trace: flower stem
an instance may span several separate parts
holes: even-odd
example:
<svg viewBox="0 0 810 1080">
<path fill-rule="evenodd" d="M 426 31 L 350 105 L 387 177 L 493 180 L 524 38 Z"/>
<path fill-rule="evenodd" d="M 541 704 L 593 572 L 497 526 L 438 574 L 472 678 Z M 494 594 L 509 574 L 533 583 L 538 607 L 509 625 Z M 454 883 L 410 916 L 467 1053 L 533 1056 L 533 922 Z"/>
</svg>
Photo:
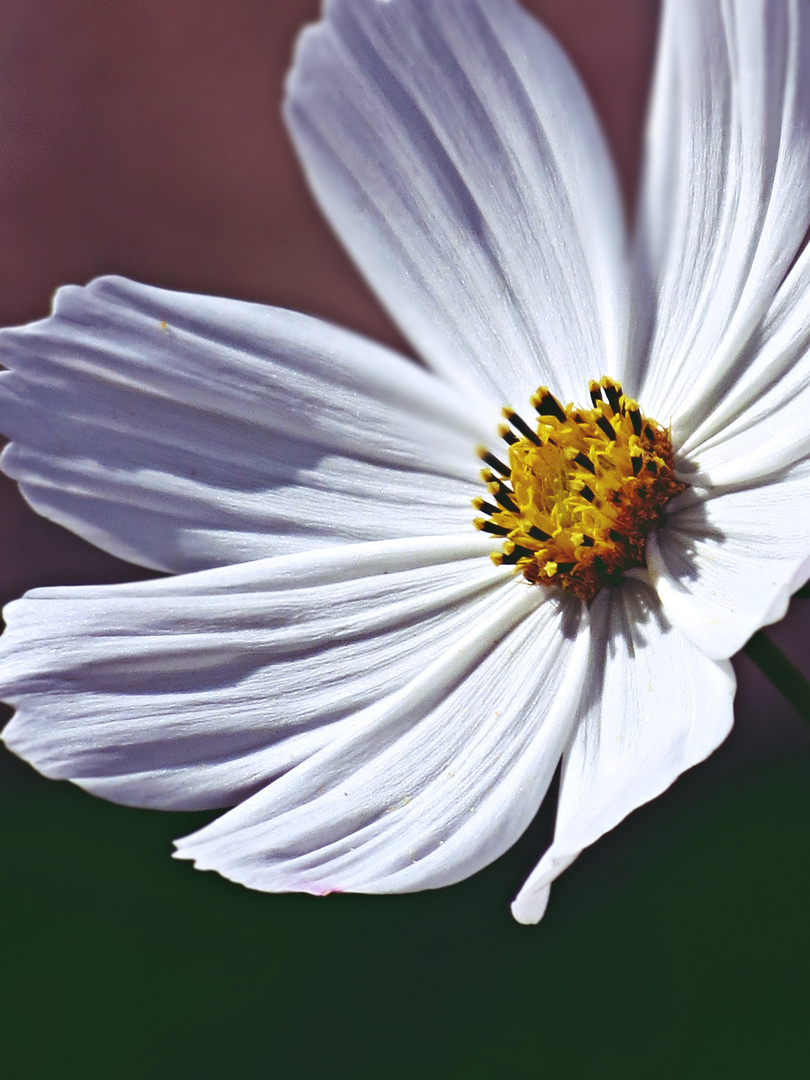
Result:
<svg viewBox="0 0 810 1080">
<path fill-rule="evenodd" d="M 760 669 L 806 722 L 810 725 L 810 683 L 763 631 L 758 631 L 744 647 L 743 651 Z"/>
</svg>

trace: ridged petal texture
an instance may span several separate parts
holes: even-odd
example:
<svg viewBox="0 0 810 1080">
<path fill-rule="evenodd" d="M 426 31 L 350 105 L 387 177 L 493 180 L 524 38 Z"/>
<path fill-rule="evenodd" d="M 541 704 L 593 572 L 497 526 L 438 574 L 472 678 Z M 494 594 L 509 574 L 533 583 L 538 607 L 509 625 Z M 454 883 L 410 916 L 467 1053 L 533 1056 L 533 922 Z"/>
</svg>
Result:
<svg viewBox="0 0 810 1080">
<path fill-rule="evenodd" d="M 36 590 L 9 607 L 0 650 L 0 691 L 18 709 L 3 738 L 42 772 L 125 804 L 182 809 L 234 807 L 179 845 L 179 855 L 257 889 L 385 892 L 437 887 L 468 876 L 509 848 L 533 817 L 562 758 L 556 837 L 512 905 L 523 923 L 541 918 L 553 879 L 588 845 L 714 750 L 731 728 L 734 679 L 727 660 L 759 627 L 778 618 L 810 570 L 810 255 L 803 245 L 810 218 L 810 8 L 800 0 L 670 0 L 664 5 L 638 228 L 631 270 L 613 167 L 583 87 L 557 45 L 513 0 L 326 0 L 322 21 L 301 35 L 284 110 L 311 189 L 355 261 L 431 372 L 353 334 L 287 311 L 148 288 L 115 277 L 59 292 L 51 318 L 0 334 L 0 428 L 11 440 L 0 462 L 36 509 L 114 554 L 180 576 L 135 585 Z M 585 605 L 490 562 L 500 539 L 473 530 L 470 498 L 481 493 L 476 444 L 492 445 L 502 405 L 522 410 L 540 384 L 575 402 L 600 375 L 617 376 L 652 418 L 672 426 L 676 468 L 688 487 L 647 542 L 647 564 Z"/>
<path fill-rule="evenodd" d="M 534 923 L 543 917 L 551 882 L 576 858 L 580 851 L 615 826 L 635 808 L 662 793 L 684 771 L 707 757 L 726 737 L 733 723 L 734 674 L 729 663 L 710 660 L 667 620 L 650 588 L 628 580 L 620 590 L 602 590 L 591 608 L 593 652 L 584 693 L 583 716 L 564 755 L 554 840 L 512 905 L 517 920 Z"/>
<path fill-rule="evenodd" d="M 639 284 L 648 286 L 649 304 L 635 308 L 639 318 L 652 312 L 652 326 L 640 322 L 636 331 L 646 330 L 637 359 L 643 362 L 639 390 L 647 410 L 665 424 L 672 420 L 677 443 L 695 436 L 700 425 L 724 423 L 722 403 L 748 364 L 744 353 L 803 242 L 810 219 L 810 116 L 806 104 L 810 90 L 810 11 L 802 0 L 670 0 L 663 9 L 660 46 L 648 133 L 648 145 L 638 234 Z"/>
<path fill-rule="evenodd" d="M 247 303 L 166 291 L 106 277 L 85 288 L 60 289 L 50 319 L 1 333 L 0 360 L 10 370 L 0 374 L 0 429 L 12 440 L 0 459 L 35 509 L 116 555 L 160 570 L 182 572 L 338 543 L 459 531 L 470 526 L 470 498 L 480 490 L 475 445 L 492 436 L 498 409 L 477 410 L 470 400 L 399 356 L 358 336 L 299 314 Z"/>
<path fill-rule="evenodd" d="M 587 621 L 580 606 L 550 596 L 483 558 L 485 540 L 471 531 L 466 537 L 397 541 L 332 549 L 313 563 L 309 555 L 295 555 L 135 585 L 37 590 L 8 608 L 3 691 L 18 711 L 4 734 L 7 744 L 51 777 L 68 777 L 95 793 L 128 804 L 187 809 L 244 803 L 181 846 L 181 854 L 255 887 L 271 889 L 414 889 L 456 881 L 489 862 L 516 840 L 538 808 L 572 728 L 588 658 Z"/>
<path fill-rule="evenodd" d="M 647 545 L 650 570 L 669 617 L 709 655 L 719 658 L 733 655 L 759 627 L 783 617 L 791 594 L 810 574 L 810 493 L 807 458 L 810 449 L 810 250 L 804 246 L 810 214 L 810 8 L 797 0 L 738 0 L 728 3 L 674 0 L 664 6 L 659 59 L 653 96 L 637 250 L 637 278 L 649 302 L 636 308 L 639 379 L 645 409 L 664 423 L 672 422 L 678 472 L 693 488 L 674 505 L 665 529 Z"/>
<path fill-rule="evenodd" d="M 301 36 L 288 85 L 286 118 L 315 196 L 347 250 L 420 355 L 436 370 L 461 387 L 477 386 L 486 398 L 521 409 L 541 383 L 553 383 L 566 400 L 584 395 L 593 372 L 616 374 L 623 355 L 626 326 L 624 227 L 615 175 L 600 129 L 577 75 L 552 37 L 512 0 L 397 0 L 393 3 L 326 0 L 323 20 Z"/>
<path fill-rule="evenodd" d="M 810 461 L 806 460 L 786 471 L 777 481 L 743 489 L 717 493 L 707 499 L 681 498 L 681 506 L 670 515 L 665 529 L 649 539 L 647 553 L 648 569 L 669 617 L 710 657 L 727 658 L 738 652 L 757 629 L 784 618 L 792 593 L 810 577 Z"/>
<path fill-rule="evenodd" d="M 438 887 L 458 881 L 489 863 L 515 842 L 539 808 L 572 725 L 588 660 L 588 633 L 578 633 L 582 613 L 555 598 L 541 602 L 523 582 L 513 579 L 494 602 L 469 620 L 467 634 L 428 664 L 411 683 L 354 716 L 349 730 L 315 756 L 199 832 L 178 842 L 179 855 L 251 887 L 276 890 L 392 892 Z"/>
</svg>

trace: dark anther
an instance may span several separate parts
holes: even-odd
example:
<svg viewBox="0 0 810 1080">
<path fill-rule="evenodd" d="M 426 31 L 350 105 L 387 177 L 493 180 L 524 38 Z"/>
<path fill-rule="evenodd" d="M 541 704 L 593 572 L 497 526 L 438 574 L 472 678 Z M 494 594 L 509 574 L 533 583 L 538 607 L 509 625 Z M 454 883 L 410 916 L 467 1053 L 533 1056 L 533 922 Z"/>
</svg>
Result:
<svg viewBox="0 0 810 1080">
<path fill-rule="evenodd" d="M 590 388 L 589 393 L 594 406 L 596 406 L 598 402 L 602 401 L 601 388 L 598 384 L 593 384 Z"/>
<path fill-rule="evenodd" d="M 638 437 L 641 433 L 641 415 L 639 409 L 632 409 L 629 413 L 634 433 Z"/>
<path fill-rule="evenodd" d="M 514 427 L 518 431 L 527 439 L 537 446 L 542 445 L 540 438 L 518 414 L 512 410 L 507 410 L 504 414 L 509 421 Z"/>
<path fill-rule="evenodd" d="M 557 572 L 562 573 L 569 573 L 573 570 L 576 565 L 576 562 L 568 562 L 564 563 L 557 563 Z"/>
<path fill-rule="evenodd" d="M 642 460 L 641 456 L 632 456 L 631 459 L 631 464 L 633 471 L 634 476 L 638 476 L 642 465 Z"/>
<path fill-rule="evenodd" d="M 490 521 L 485 521 L 480 525 L 481 530 L 499 536 L 507 536 L 511 530 L 507 528 Z"/>
<path fill-rule="evenodd" d="M 593 547 L 595 542 L 593 538 L 587 535 L 583 537 L 582 544 L 583 547 Z"/>
<path fill-rule="evenodd" d="M 511 472 L 509 467 L 502 462 L 494 455 L 487 451 L 480 454 L 482 460 L 493 469 L 505 477 L 511 477 Z"/>
<path fill-rule="evenodd" d="M 536 526 L 531 526 L 528 530 L 528 534 L 534 539 L 542 542 L 551 539 L 550 535 Z"/>
<path fill-rule="evenodd" d="M 580 493 L 588 502 L 593 502 L 595 495 L 591 488 L 586 485 L 581 489 Z"/>
<path fill-rule="evenodd" d="M 501 507 L 506 510 L 517 515 L 521 512 L 510 496 L 512 494 L 503 484 L 499 484 L 497 492 L 493 493 L 496 500 Z"/>
<path fill-rule="evenodd" d="M 645 427 L 644 432 L 646 436 L 650 441 L 654 441 L 654 431 L 649 425 Z"/>
<path fill-rule="evenodd" d="M 646 466 L 647 470 L 653 475 L 657 475 L 658 471 L 658 467 L 656 462 L 652 459 L 647 461 Z"/>
<path fill-rule="evenodd" d="M 581 452 L 579 452 L 574 459 L 575 462 L 595 476 L 595 467 L 585 454 Z"/>
<path fill-rule="evenodd" d="M 561 421 L 565 421 L 565 414 L 563 408 L 554 396 L 548 391 L 544 391 L 535 405 L 536 410 L 540 416 L 544 416 L 549 415 L 554 416 Z"/>
<path fill-rule="evenodd" d="M 512 431 L 508 430 L 504 430 L 502 434 L 503 439 L 509 446 L 513 445 L 519 441 L 519 439 Z"/>
<path fill-rule="evenodd" d="M 614 414 L 620 414 L 620 402 L 619 393 L 616 387 L 609 383 L 605 388 L 605 393 L 612 410 Z"/>
<path fill-rule="evenodd" d="M 491 516 L 501 512 L 499 508 L 493 504 L 483 500 L 481 500 L 478 504 L 476 508 Z"/>
<path fill-rule="evenodd" d="M 610 539 L 618 543 L 624 541 L 624 537 L 622 533 L 614 529 L 610 529 L 609 534 Z"/>
<path fill-rule="evenodd" d="M 519 558 L 530 557 L 536 554 L 531 550 L 521 546 L 516 546 L 512 554 Z"/>
<path fill-rule="evenodd" d="M 614 429 L 607 417 L 603 416 L 596 420 L 597 425 L 610 440 L 615 441 L 617 437 Z"/>
<path fill-rule="evenodd" d="M 502 564 L 513 565 L 517 563 L 519 559 L 533 556 L 535 553 L 528 549 L 518 546 L 516 546 L 512 553 L 508 555 L 504 555 L 502 559 Z"/>
</svg>

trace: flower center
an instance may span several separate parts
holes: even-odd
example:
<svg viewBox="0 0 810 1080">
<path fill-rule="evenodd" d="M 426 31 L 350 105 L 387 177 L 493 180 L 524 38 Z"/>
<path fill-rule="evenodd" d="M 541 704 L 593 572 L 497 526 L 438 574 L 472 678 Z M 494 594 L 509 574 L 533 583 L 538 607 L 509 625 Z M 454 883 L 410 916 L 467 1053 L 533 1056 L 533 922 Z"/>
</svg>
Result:
<svg viewBox="0 0 810 1080">
<path fill-rule="evenodd" d="M 535 432 L 512 408 L 502 410 L 508 422 L 498 432 L 508 446 L 508 465 L 482 447 L 478 453 L 488 467 L 481 474 L 494 501 L 476 498 L 472 504 L 489 516 L 475 519 L 476 528 L 504 537 L 502 552 L 492 554 L 495 562 L 515 565 L 531 583 L 562 587 L 589 602 L 604 585 L 616 583 L 628 568 L 645 565 L 644 548 L 648 531 L 661 522 L 665 505 L 686 486 L 675 478 L 670 431 L 643 415 L 636 401 L 625 396 L 619 383 L 606 377 L 589 385 L 592 409 L 564 408 L 544 386 L 530 401 L 539 415 Z"/>
</svg>

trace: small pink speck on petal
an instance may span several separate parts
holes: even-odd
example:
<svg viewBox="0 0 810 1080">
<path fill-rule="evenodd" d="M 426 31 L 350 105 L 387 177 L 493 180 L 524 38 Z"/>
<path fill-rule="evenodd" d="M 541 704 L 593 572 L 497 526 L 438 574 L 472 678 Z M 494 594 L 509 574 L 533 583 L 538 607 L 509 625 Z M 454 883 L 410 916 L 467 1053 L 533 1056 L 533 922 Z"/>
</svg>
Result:
<svg viewBox="0 0 810 1080">
<path fill-rule="evenodd" d="M 322 897 L 333 893 L 340 893 L 344 890 L 325 885 L 320 885 L 308 882 L 300 882 L 294 886 L 294 891 L 308 892 L 310 895 Z"/>
</svg>

